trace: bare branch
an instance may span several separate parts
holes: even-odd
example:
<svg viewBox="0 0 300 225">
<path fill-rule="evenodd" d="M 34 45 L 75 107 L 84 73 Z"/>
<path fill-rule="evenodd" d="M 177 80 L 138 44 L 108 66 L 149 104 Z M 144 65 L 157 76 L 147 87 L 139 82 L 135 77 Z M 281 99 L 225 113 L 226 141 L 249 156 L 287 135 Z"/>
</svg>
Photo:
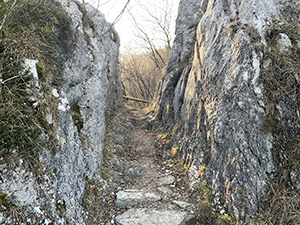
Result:
<svg viewBox="0 0 300 225">
<path fill-rule="evenodd" d="M 18 0 L 14 0 L 10 8 L 6 14 L 4 16 L 1 23 L 0 28 L 0 32 L 2 30 L 4 25 L 7 18 L 11 13 L 17 4 L 18 2 Z"/>
<path fill-rule="evenodd" d="M 101 37 L 105 35 L 106 34 L 111 31 L 112 27 L 119 21 L 124 13 L 130 2 L 130 0 L 127 0 L 126 4 L 125 5 L 121 11 L 112 23 L 107 31 L 106 31 L 100 35 Z"/>
</svg>

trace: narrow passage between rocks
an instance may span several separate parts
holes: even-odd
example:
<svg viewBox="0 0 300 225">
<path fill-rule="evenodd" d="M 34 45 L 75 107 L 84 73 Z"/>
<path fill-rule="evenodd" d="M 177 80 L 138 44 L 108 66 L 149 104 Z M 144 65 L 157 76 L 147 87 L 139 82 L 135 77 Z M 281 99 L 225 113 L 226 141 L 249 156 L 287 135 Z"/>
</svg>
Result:
<svg viewBox="0 0 300 225">
<path fill-rule="evenodd" d="M 112 182 L 110 196 L 106 201 L 105 206 L 106 212 L 103 216 L 104 220 L 101 224 L 134 225 L 189 225 L 196 224 L 195 212 L 194 205 L 190 202 L 185 173 L 177 160 L 170 155 L 171 150 L 166 148 L 168 142 L 166 138 L 167 134 L 161 134 L 147 130 L 147 120 L 143 111 L 138 111 L 133 109 L 123 108 L 116 113 L 110 120 L 107 130 L 106 147 L 104 154 L 110 155 L 105 157 L 104 164 L 107 173 L 111 170 L 110 178 Z"/>
</svg>

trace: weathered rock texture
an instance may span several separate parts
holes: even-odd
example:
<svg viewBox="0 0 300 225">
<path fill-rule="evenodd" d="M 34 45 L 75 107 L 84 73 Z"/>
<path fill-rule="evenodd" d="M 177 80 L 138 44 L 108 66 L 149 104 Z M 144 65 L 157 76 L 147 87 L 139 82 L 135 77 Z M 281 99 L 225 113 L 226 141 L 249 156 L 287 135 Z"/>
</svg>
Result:
<svg viewBox="0 0 300 225">
<path fill-rule="evenodd" d="M 178 153 L 190 168 L 190 175 L 192 180 L 201 182 L 207 180 L 212 187 L 214 198 L 214 205 L 228 212 L 233 213 L 238 222 L 245 224 L 249 224 L 250 217 L 257 212 L 259 203 L 269 187 L 270 176 L 276 169 L 272 155 L 272 135 L 265 132 L 262 128 L 265 122 L 265 117 L 269 103 L 265 101 L 264 83 L 259 82 L 265 62 L 264 58 L 266 53 L 271 47 L 266 38 L 268 27 L 275 21 L 285 23 L 287 18 L 282 13 L 282 9 L 290 6 L 290 12 L 299 8 L 299 4 L 295 1 L 259 0 L 221 0 L 217 1 L 201 0 L 181 0 L 179 8 L 179 14 L 177 20 L 177 33 L 171 53 L 166 73 L 156 101 L 156 119 L 160 121 L 167 127 L 174 128 L 176 143 L 180 148 Z M 287 34 L 282 34 L 278 42 L 280 51 L 288 51 L 292 44 Z M 299 123 L 292 128 L 299 136 Z M 297 21 L 298 17 L 295 13 L 286 13 Z"/>
<path fill-rule="evenodd" d="M 99 168 L 102 162 L 102 155 L 105 131 L 105 114 L 119 106 L 121 102 L 120 65 L 118 60 L 119 38 L 111 25 L 105 21 L 104 15 L 88 4 L 84 5 L 72 0 L 60 0 L 61 6 L 71 18 L 74 31 L 74 40 L 72 54 L 67 60 L 63 74 L 64 82 L 61 90 L 51 91 L 58 102 L 58 108 L 45 115 L 49 122 L 56 130 L 56 140 L 50 148 L 40 151 L 40 162 L 38 172 L 43 174 L 34 175 L 24 164 L 22 159 L 13 171 L 7 166 L 3 166 L 1 175 L 0 188 L 1 192 L 5 193 L 13 199 L 15 203 L 28 207 L 29 214 L 24 216 L 29 224 L 73 224 L 83 224 L 87 215 L 81 205 L 84 192 L 86 179 L 100 179 Z M 0 223 L 10 223 L 10 219 L 6 219 L 0 215 Z"/>
</svg>

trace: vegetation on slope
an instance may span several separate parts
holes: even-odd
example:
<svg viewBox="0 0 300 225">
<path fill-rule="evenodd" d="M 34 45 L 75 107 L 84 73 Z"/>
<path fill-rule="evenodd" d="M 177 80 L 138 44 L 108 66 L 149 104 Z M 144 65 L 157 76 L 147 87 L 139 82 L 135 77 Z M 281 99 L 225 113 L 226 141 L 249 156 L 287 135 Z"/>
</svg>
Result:
<svg viewBox="0 0 300 225">
<path fill-rule="evenodd" d="M 16 6 L 10 13 L 5 22 L 0 34 L 0 77 L 1 81 L 0 86 L 0 158 L 3 163 L 9 158 L 16 158 L 19 156 L 26 158 L 36 158 L 37 154 L 37 149 L 43 147 L 46 143 L 40 137 L 43 130 L 47 132 L 52 129 L 45 118 L 45 113 L 54 109 L 55 100 L 50 93 L 53 87 L 59 88 L 62 83 L 62 70 L 67 57 L 71 50 L 73 32 L 71 28 L 71 20 L 61 7 L 59 3 L 55 1 L 37 0 L 18 0 Z M 36 65 L 39 78 L 39 84 L 41 87 L 41 100 L 38 105 L 34 107 L 33 102 L 29 98 L 30 81 L 32 80 L 32 74 L 25 70 L 24 63 L 25 58 L 37 60 L 40 61 Z M 13 1 L 5 3 L 0 1 L 0 16 L 1 22 L 7 13 Z"/>
<path fill-rule="evenodd" d="M 272 149 L 273 157 L 277 172 L 271 180 L 271 187 L 261 208 L 260 213 L 256 221 L 259 224 L 300 224 L 300 197 L 299 192 L 294 185 L 292 176 L 299 174 L 300 156 L 300 121 L 299 116 L 300 94 L 300 51 L 299 47 L 300 39 L 300 28 L 297 22 L 290 21 L 280 24 L 275 22 L 270 26 L 267 37 L 268 44 L 271 48 L 265 53 L 265 58 L 270 64 L 264 69 L 261 77 L 261 81 L 264 87 L 264 94 L 267 113 L 265 118 L 265 122 L 262 128 L 264 132 L 269 133 L 273 137 L 272 144 Z M 277 45 L 277 41 L 281 33 L 287 34 L 290 39 L 293 47 L 287 52 L 280 51 Z"/>
</svg>

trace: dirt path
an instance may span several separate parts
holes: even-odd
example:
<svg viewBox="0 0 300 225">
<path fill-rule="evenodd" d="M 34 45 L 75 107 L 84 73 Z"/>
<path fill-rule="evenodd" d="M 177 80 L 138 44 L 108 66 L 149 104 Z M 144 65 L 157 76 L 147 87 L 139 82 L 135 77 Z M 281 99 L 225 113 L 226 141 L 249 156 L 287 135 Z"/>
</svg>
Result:
<svg viewBox="0 0 300 225">
<path fill-rule="evenodd" d="M 112 117 L 108 126 L 106 144 L 104 164 L 102 176 L 110 179 L 110 197 L 106 199 L 104 206 L 106 210 L 103 216 L 104 221 L 99 224 L 136 225 L 176 225 L 195 224 L 194 207 L 189 201 L 189 195 L 187 191 L 186 179 L 181 167 L 177 166 L 178 161 L 171 157 L 168 151 L 164 150 L 166 134 L 160 134 L 152 132 L 146 129 L 147 123 L 142 112 L 131 109 L 122 109 Z"/>
</svg>

